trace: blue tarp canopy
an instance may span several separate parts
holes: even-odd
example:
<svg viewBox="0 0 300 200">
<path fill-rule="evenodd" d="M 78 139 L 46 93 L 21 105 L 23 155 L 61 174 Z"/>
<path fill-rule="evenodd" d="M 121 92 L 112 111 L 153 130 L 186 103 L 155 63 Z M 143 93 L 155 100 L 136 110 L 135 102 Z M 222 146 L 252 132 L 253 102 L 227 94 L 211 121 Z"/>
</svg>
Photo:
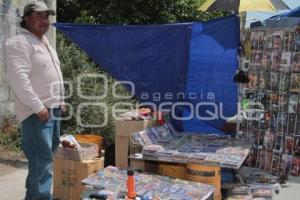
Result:
<svg viewBox="0 0 300 200">
<path fill-rule="evenodd" d="M 286 17 L 300 17 L 300 6 L 287 12 L 285 12 L 281 14 L 270 17 L 269 19 L 278 19 Z"/>
<path fill-rule="evenodd" d="M 287 12 L 285 12 L 281 14 L 273 16 L 267 19 L 262 22 L 260 21 L 254 22 L 250 24 L 250 28 L 258 28 L 262 27 L 275 29 L 286 28 L 294 28 L 300 24 L 300 6 L 296 8 Z"/>
<path fill-rule="evenodd" d="M 161 25 L 91 25 L 60 23 L 55 24 L 56 28 L 61 31 L 84 51 L 98 64 L 109 72 L 115 78 L 119 81 L 131 81 L 134 85 L 134 94 L 140 102 L 150 102 L 173 110 L 175 120 L 180 124 L 184 131 L 191 132 L 224 134 L 221 130 L 225 122 L 224 117 L 231 117 L 237 113 L 237 87 L 233 81 L 233 76 L 238 68 L 237 55 L 239 44 L 239 19 L 235 16 L 229 16 L 201 23 L 184 23 Z M 124 84 L 131 89 L 130 85 Z"/>
</svg>

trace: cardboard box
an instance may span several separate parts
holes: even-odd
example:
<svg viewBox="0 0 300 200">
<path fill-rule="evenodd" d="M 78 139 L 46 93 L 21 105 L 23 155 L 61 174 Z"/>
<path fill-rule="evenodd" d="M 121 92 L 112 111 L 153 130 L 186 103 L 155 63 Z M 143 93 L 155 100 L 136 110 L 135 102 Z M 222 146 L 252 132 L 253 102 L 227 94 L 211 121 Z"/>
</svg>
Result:
<svg viewBox="0 0 300 200">
<path fill-rule="evenodd" d="M 76 161 L 54 157 L 53 174 L 53 196 L 61 200 L 80 200 L 81 194 L 84 190 L 84 185 L 80 182 L 85 178 L 103 168 L 104 163 L 104 159 L 102 158 L 95 159 L 82 161 Z"/>
<path fill-rule="evenodd" d="M 98 157 L 99 153 L 98 152 L 98 146 L 94 144 L 88 143 L 83 143 L 79 142 L 82 148 L 79 150 L 74 149 L 70 148 L 66 148 L 61 146 L 59 146 L 55 153 L 55 157 L 72 160 L 79 161 L 87 160 L 92 159 L 96 157 Z"/>
<path fill-rule="evenodd" d="M 133 133 L 143 130 L 148 127 L 156 126 L 155 125 L 156 121 L 152 120 L 140 121 L 127 121 L 117 120 L 114 122 L 115 128 L 115 163 L 116 167 L 123 169 L 127 169 L 129 165 L 128 162 L 129 148 L 130 138 Z"/>
<path fill-rule="evenodd" d="M 160 163 L 159 166 L 158 174 L 160 175 L 172 177 L 174 178 L 185 179 L 186 175 L 186 165 L 184 164 L 174 164 L 164 163 Z"/>
</svg>

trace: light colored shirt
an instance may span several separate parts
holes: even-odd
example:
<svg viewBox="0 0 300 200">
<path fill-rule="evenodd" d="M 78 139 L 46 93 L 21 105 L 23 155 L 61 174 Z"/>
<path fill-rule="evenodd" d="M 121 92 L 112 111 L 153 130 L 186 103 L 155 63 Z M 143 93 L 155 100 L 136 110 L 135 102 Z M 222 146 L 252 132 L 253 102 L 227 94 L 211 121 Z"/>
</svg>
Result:
<svg viewBox="0 0 300 200">
<path fill-rule="evenodd" d="M 49 45 L 48 39 L 44 36 L 41 40 L 26 29 L 22 29 L 21 33 L 6 40 L 5 45 L 5 58 L 9 83 L 15 95 L 15 111 L 18 121 L 21 122 L 32 114 L 40 112 L 44 107 L 51 108 L 59 107 L 63 103 L 64 90 L 62 74 L 60 68 L 60 63 L 55 49 Z"/>
</svg>

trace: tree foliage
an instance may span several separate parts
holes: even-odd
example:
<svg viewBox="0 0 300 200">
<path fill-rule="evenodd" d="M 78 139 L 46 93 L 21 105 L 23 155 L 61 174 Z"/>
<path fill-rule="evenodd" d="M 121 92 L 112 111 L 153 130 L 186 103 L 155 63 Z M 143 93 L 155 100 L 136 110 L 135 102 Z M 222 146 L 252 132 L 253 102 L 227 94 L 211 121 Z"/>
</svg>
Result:
<svg viewBox="0 0 300 200">
<path fill-rule="evenodd" d="M 113 142 L 113 122 L 111 109 L 113 104 L 114 105 L 120 101 L 113 97 L 112 90 L 110 89 L 115 81 L 111 76 L 89 59 L 87 55 L 72 43 L 65 38 L 60 32 L 57 35 L 58 44 L 57 42 L 57 49 L 61 65 L 62 72 L 64 77 L 64 81 L 68 83 L 65 88 L 67 97 L 65 100 L 67 104 L 68 111 L 65 117 L 72 116 L 71 119 L 63 120 L 62 129 L 63 134 L 93 133 L 93 134 L 103 135 L 108 143 Z M 119 84 L 115 87 L 118 95 L 129 96 L 128 91 L 121 85 Z M 104 75 L 106 78 L 108 87 L 105 86 L 102 78 L 85 78 L 85 75 Z M 108 107 L 107 116 L 103 115 L 102 107 L 91 105 L 95 103 L 102 103 Z M 107 95 L 103 98 L 88 99 L 81 97 L 84 95 L 90 97 L 102 95 L 104 90 L 107 90 Z M 100 127 L 89 127 L 81 126 L 80 123 L 84 125 L 98 125 L 104 123 L 102 122 L 107 121 L 107 125 Z M 83 76 L 80 82 L 78 78 Z M 129 99 L 126 101 L 130 102 L 133 100 Z M 91 104 L 86 106 L 85 103 Z M 82 95 L 79 94 L 79 89 L 80 91 Z"/>
<path fill-rule="evenodd" d="M 104 0 L 98 1 L 100 0 L 58 0 L 58 19 L 62 22 L 78 22 L 102 24 L 158 24 L 195 21 L 202 21 L 222 16 L 225 14 L 221 12 L 202 12 L 198 10 L 201 4 L 205 0 Z"/>
</svg>

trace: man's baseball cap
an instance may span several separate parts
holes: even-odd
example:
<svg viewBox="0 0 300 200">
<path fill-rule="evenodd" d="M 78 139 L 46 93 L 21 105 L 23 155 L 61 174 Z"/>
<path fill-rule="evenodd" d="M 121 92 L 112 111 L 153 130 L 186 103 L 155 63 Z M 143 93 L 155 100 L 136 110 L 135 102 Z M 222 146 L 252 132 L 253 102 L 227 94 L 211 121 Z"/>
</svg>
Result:
<svg viewBox="0 0 300 200">
<path fill-rule="evenodd" d="M 46 4 L 40 1 L 35 1 L 33 2 L 32 2 L 28 4 L 24 7 L 23 16 L 23 17 L 28 15 L 33 11 L 41 12 L 48 11 L 49 15 L 55 15 L 55 11 L 52 9 L 48 8 Z"/>
</svg>

